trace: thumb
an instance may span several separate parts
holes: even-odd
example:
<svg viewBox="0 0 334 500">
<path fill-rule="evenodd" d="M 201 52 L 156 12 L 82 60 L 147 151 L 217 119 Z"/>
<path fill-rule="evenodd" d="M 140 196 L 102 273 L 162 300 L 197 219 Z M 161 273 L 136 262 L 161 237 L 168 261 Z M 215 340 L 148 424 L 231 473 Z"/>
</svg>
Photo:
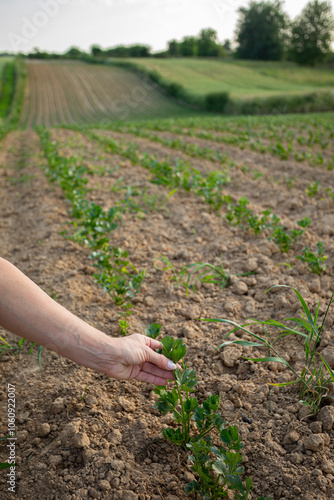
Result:
<svg viewBox="0 0 334 500">
<path fill-rule="evenodd" d="M 166 370 L 174 370 L 178 367 L 177 366 L 173 361 L 168 359 L 164 355 L 157 353 L 151 349 L 149 349 L 148 352 L 148 362 L 154 364 L 160 368 Z"/>
</svg>

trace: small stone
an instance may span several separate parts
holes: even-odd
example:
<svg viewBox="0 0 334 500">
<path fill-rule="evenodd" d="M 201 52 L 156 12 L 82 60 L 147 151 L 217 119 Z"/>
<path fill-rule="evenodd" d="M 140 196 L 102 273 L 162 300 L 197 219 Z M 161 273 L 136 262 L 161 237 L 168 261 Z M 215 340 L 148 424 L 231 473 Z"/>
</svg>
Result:
<svg viewBox="0 0 334 500">
<path fill-rule="evenodd" d="M 251 272 L 256 271 L 258 268 L 258 264 L 256 260 L 257 259 L 251 258 L 250 257 L 247 261 L 245 266 L 246 270 L 246 271 Z"/>
<path fill-rule="evenodd" d="M 64 410 L 65 409 L 65 405 L 64 398 L 60 397 L 59 397 L 54 401 L 53 401 L 51 405 L 51 409 L 52 413 L 57 414 Z"/>
<path fill-rule="evenodd" d="M 322 424 L 323 431 L 329 431 L 333 428 L 334 418 L 334 407 L 332 406 L 325 406 L 319 411 L 318 418 L 318 422 L 319 420 Z"/>
<path fill-rule="evenodd" d="M 150 296 L 146 296 L 144 299 L 144 303 L 149 307 L 151 307 L 155 306 L 155 302 L 156 304 L 154 297 Z"/>
<path fill-rule="evenodd" d="M 26 439 L 28 436 L 28 431 L 26 430 L 22 430 L 17 433 L 17 438 L 16 443 L 19 444 L 23 443 Z"/>
<path fill-rule="evenodd" d="M 111 460 L 110 465 L 111 468 L 120 472 L 124 470 L 125 469 L 125 465 L 124 461 L 120 460 Z"/>
<path fill-rule="evenodd" d="M 320 466 L 320 467 L 323 473 L 330 474 L 334 475 L 334 462 L 330 460 L 323 460 Z"/>
<path fill-rule="evenodd" d="M 183 311 L 181 310 L 180 312 L 181 316 L 182 316 L 189 320 L 193 320 L 197 318 L 199 318 L 200 314 L 199 313 L 199 308 L 195 306 L 190 306 L 190 307 Z"/>
<path fill-rule="evenodd" d="M 283 479 L 284 483 L 288 486 L 292 486 L 294 482 L 294 479 L 292 475 L 285 474 L 283 477 Z"/>
<path fill-rule="evenodd" d="M 214 371 L 219 374 L 222 375 L 225 371 L 224 365 L 223 365 L 222 361 L 218 360 L 213 366 Z"/>
<path fill-rule="evenodd" d="M 115 445 L 117 445 L 121 443 L 123 437 L 121 431 L 118 429 L 114 429 L 108 434 L 107 438 L 109 442 Z"/>
<path fill-rule="evenodd" d="M 192 328 L 188 325 L 186 325 L 182 327 L 181 332 L 183 337 L 190 339 L 194 337 L 195 336 L 195 332 L 193 328 Z"/>
<path fill-rule="evenodd" d="M 315 293 L 319 293 L 321 290 L 320 280 L 318 276 L 316 276 L 308 282 L 308 287 L 310 291 L 311 292 Z"/>
<path fill-rule="evenodd" d="M 329 346 L 327 347 L 321 351 L 321 354 L 327 362 L 330 367 L 333 368 L 334 368 L 334 347 L 329 347 Z"/>
<path fill-rule="evenodd" d="M 241 352 L 239 348 L 235 345 L 230 345 L 223 349 L 222 355 L 222 359 L 224 363 L 227 367 L 234 367 L 236 362 L 239 358 L 241 356 Z"/>
<path fill-rule="evenodd" d="M 195 480 L 195 476 L 191 473 L 188 471 L 187 470 L 184 474 L 184 479 L 186 482 L 190 482 L 194 480 Z"/>
<path fill-rule="evenodd" d="M 112 488 L 111 487 L 108 481 L 106 480 L 102 480 L 99 482 L 99 486 L 100 490 L 104 491 L 108 491 Z"/>
<path fill-rule="evenodd" d="M 90 444 L 90 440 L 87 434 L 82 432 L 79 432 L 75 433 L 72 439 L 72 443 L 75 448 L 88 448 Z"/>
<path fill-rule="evenodd" d="M 243 394 L 244 392 L 244 386 L 241 384 L 237 384 L 233 385 L 233 390 L 239 394 Z"/>
<path fill-rule="evenodd" d="M 134 493 L 135 492 L 129 490 L 125 490 L 123 493 L 122 500 L 138 500 L 138 495 Z"/>
<path fill-rule="evenodd" d="M 235 315 L 239 312 L 240 308 L 240 305 L 238 301 L 227 299 L 224 304 L 224 310 L 226 313 L 230 313 Z"/>
<path fill-rule="evenodd" d="M 301 405 L 299 409 L 299 420 L 307 420 L 308 417 L 312 416 L 312 413 L 310 409 L 306 406 L 305 405 Z"/>
<path fill-rule="evenodd" d="M 96 455 L 96 451 L 95 451 L 91 449 L 87 449 L 83 452 L 82 456 L 83 460 L 85 466 L 92 461 L 92 458 Z"/>
<path fill-rule="evenodd" d="M 248 292 L 248 288 L 247 284 L 242 281 L 238 280 L 233 284 L 232 290 L 235 294 L 239 295 L 243 295 L 247 293 Z"/>
<path fill-rule="evenodd" d="M 62 463 L 63 459 L 64 458 L 60 455 L 53 455 L 49 457 L 49 461 L 51 465 L 56 466 L 60 465 Z"/>
<path fill-rule="evenodd" d="M 290 456 L 290 462 L 294 464 L 295 465 L 297 465 L 303 462 L 304 458 L 302 454 L 300 453 L 292 453 Z"/>
<path fill-rule="evenodd" d="M 323 428 L 322 427 L 322 422 L 318 421 L 317 421 L 310 423 L 310 428 L 312 432 L 312 433 L 317 434 L 322 433 Z"/>
<path fill-rule="evenodd" d="M 322 436 L 318 434 L 313 434 L 306 438 L 304 442 L 304 446 L 306 450 L 310 450 L 315 452 L 320 450 L 323 446 L 324 444 L 324 440 Z"/>
<path fill-rule="evenodd" d="M 300 436 L 295 430 L 291 430 L 285 437 L 283 443 L 286 444 L 291 444 L 295 443 L 299 440 Z"/>
<path fill-rule="evenodd" d="M 130 401 L 125 398 L 121 396 L 118 399 L 118 401 L 121 406 L 125 411 L 129 412 L 133 412 L 136 410 L 136 406 L 134 402 Z"/>
<path fill-rule="evenodd" d="M 38 436 L 42 437 L 46 437 L 50 432 L 51 431 L 50 426 L 48 423 L 44 423 L 39 425 L 37 430 Z"/>
</svg>

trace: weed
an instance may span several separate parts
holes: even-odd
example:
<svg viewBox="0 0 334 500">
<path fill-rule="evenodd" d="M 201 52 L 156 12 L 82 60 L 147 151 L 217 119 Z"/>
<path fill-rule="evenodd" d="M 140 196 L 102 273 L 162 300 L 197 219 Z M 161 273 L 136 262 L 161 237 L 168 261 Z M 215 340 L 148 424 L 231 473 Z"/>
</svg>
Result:
<svg viewBox="0 0 334 500">
<path fill-rule="evenodd" d="M 298 383 L 300 400 L 303 404 L 307 406 L 313 414 L 317 414 L 328 394 L 330 383 L 334 382 L 334 373 L 326 361 L 317 351 L 321 341 L 321 337 L 328 311 L 334 300 L 334 291 L 332 295 L 321 323 L 318 323 L 320 300 L 313 318 L 303 296 L 294 288 L 283 285 L 277 285 L 269 290 L 278 287 L 284 287 L 293 290 L 297 296 L 302 308 L 302 318 L 295 317 L 287 319 L 293 326 L 272 319 L 264 321 L 254 320 L 243 325 L 239 325 L 231 320 L 223 319 L 204 319 L 204 321 L 224 323 L 232 325 L 233 329 L 224 336 L 224 340 L 232 333 L 240 329 L 254 338 L 256 342 L 245 340 L 235 340 L 223 342 L 218 348 L 223 348 L 231 344 L 253 347 L 267 348 L 268 356 L 261 358 L 244 358 L 256 362 L 276 362 L 284 364 L 296 376 L 293 381 L 281 383 L 269 383 L 271 385 L 280 387 Z M 278 340 L 284 340 L 289 335 L 298 336 L 303 339 L 305 356 L 303 369 L 299 375 L 292 367 L 279 353 L 275 345 Z M 254 325 L 263 325 L 264 338 L 248 329 Z M 271 342 L 267 327 L 278 329 L 278 334 Z"/>
</svg>

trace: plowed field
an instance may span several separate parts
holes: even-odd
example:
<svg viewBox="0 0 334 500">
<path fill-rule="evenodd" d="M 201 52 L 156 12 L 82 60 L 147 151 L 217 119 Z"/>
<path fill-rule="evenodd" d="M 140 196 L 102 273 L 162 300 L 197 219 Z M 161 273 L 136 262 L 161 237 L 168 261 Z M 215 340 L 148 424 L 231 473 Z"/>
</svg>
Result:
<svg viewBox="0 0 334 500">
<path fill-rule="evenodd" d="M 222 395 L 220 411 L 229 424 L 237 424 L 242 440 L 245 471 L 255 483 L 250 498 L 269 495 L 273 499 L 310 500 L 334 498 L 334 407 L 328 398 L 316 416 L 300 403 L 298 386 L 273 387 L 267 384 L 293 381 L 293 374 L 284 364 L 247 361 L 244 357 L 264 357 L 262 349 L 234 345 L 217 350 L 229 326 L 202 322 L 195 318 L 225 318 L 242 324 L 247 318 L 284 320 L 291 317 L 301 317 L 300 304 L 293 290 L 278 288 L 265 294 L 272 285 L 293 285 L 302 295 L 314 315 L 319 299 L 321 320 L 334 287 L 334 182 L 331 168 L 333 131 L 330 117 L 299 117 L 280 122 L 263 119 L 247 123 L 220 119 L 204 122 L 158 122 L 107 130 L 50 128 L 50 138 L 62 158 L 73 158 L 88 180 L 86 198 L 106 210 L 117 205 L 123 207 L 118 225 L 110 237 L 113 245 L 127 251 L 136 269 L 145 271 L 145 278 L 134 300 L 128 334 L 142 332 L 149 323 L 160 322 L 164 334 L 183 338 L 188 347 L 187 360 L 199 378 L 196 394 L 200 401 L 214 393 Z M 0 389 L 2 423 L 6 421 L 7 382 L 16 385 L 17 465 L 17 494 L 7 492 L 5 473 L 0 476 L 1 498 L 5 500 L 72 499 L 176 500 L 189 498 L 183 489 L 194 477 L 185 451 L 162 439 L 161 428 L 175 425 L 170 414 L 162 417 L 154 407 L 154 387 L 135 381 L 116 381 L 78 365 L 44 349 L 41 358 L 43 372 L 39 368 L 36 347 L 30 355 L 28 342 L 16 356 L 6 352 L 0 360 L 0 374 L 5 383 Z M 60 303 L 107 334 L 120 335 L 118 320 L 121 309 L 96 283 L 89 248 L 60 235 L 69 228 L 69 205 L 60 186 L 46 179 L 47 162 L 36 131 L 12 131 L 0 144 L 0 255 L 11 261 Z M 76 78 L 69 68 L 34 63 L 29 66 L 30 97 L 21 123 L 58 123 L 66 119 L 88 119 L 93 112 L 100 116 L 108 109 L 97 105 L 108 100 L 102 80 L 109 82 L 107 69 L 101 68 L 101 100 L 95 103 L 91 96 L 82 110 L 62 81 L 81 77 L 82 93 L 89 93 L 90 80 L 86 79 L 83 65 L 75 66 Z M 296 222 L 308 217 L 310 224 L 287 252 L 282 251 L 267 227 L 255 235 L 244 219 L 230 223 L 225 216 L 246 196 L 251 213 L 260 216 L 266 209 L 274 213 L 287 233 L 300 228 Z M 174 284 L 172 270 L 163 270 L 158 258 L 164 256 L 177 270 L 200 261 L 222 266 L 231 278 L 226 288 L 210 283 L 196 282 L 196 292 Z M 278 351 L 298 374 L 305 364 L 303 338 L 291 335 L 276 342 Z M 330 308 L 318 350 L 334 369 L 334 310 Z M 297 257 L 306 246 L 315 253 L 320 240 L 323 244 L 327 268 L 318 275 Z M 224 182 L 213 193 L 231 198 L 217 207 L 202 186 L 213 170 L 224 175 Z M 157 173 L 157 165 L 164 166 L 165 179 L 172 165 L 179 169 L 175 178 L 184 179 L 188 167 L 188 191 L 181 182 L 173 195 L 169 196 L 175 185 L 164 183 Z M 54 94 L 46 84 L 42 93 L 31 87 L 33 75 L 38 79 L 39 70 L 60 77 Z M 80 431 L 88 437 L 84 445 L 73 446 L 73 437 Z M 0 442 L 1 463 L 7 459 L 5 440 Z M 17 338 L 3 330 L 0 334 L 15 346 Z M 238 330 L 229 339 L 248 339 L 247 335 Z M 0 429 L 0 438 L 6 437 L 6 422 Z M 38 111 L 37 100 L 50 112 Z"/>
<path fill-rule="evenodd" d="M 120 68 L 86 64 L 78 62 L 60 62 L 28 61 L 27 66 L 27 77 L 26 100 L 21 119 L 20 126 L 30 128 L 36 125 L 56 125 L 66 123 L 108 123 L 112 121 L 150 117 L 178 116 L 187 114 L 187 110 L 174 102 L 153 86 L 152 82 L 139 78 L 135 73 Z"/>
</svg>

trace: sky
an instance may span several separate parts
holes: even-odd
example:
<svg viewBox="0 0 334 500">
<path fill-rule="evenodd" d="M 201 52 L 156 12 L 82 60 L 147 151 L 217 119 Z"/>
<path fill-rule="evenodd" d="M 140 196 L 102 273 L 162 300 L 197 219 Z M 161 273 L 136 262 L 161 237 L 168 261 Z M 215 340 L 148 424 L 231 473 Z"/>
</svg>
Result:
<svg viewBox="0 0 334 500">
<path fill-rule="evenodd" d="M 0 52 L 29 52 L 35 48 L 62 53 L 73 45 L 87 51 L 94 44 L 106 48 L 121 44 L 127 45 L 137 43 L 150 45 L 153 52 L 166 49 L 168 40 L 175 39 L 181 40 L 185 35 L 197 35 L 202 28 L 211 27 L 217 31 L 219 40 L 233 39 L 237 21 L 239 7 L 248 5 L 250 0 L 0 0 Z M 285 0 L 284 9 L 292 19 L 300 13 L 307 3 L 307 0 Z M 334 11 L 334 0 L 331 1 Z"/>
</svg>

